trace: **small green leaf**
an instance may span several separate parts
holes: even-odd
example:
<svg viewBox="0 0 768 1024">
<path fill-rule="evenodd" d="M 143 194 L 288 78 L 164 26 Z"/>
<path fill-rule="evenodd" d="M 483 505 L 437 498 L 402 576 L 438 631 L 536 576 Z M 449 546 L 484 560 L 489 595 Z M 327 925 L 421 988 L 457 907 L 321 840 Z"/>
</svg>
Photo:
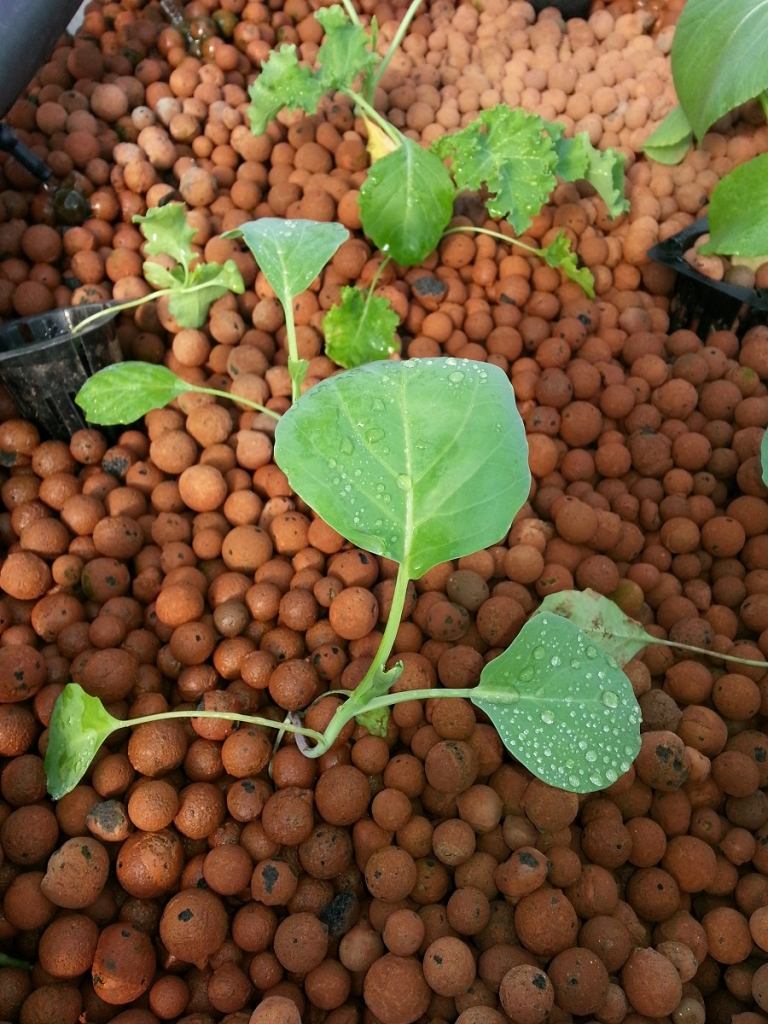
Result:
<svg viewBox="0 0 768 1024">
<path fill-rule="evenodd" d="M 76 396 L 76 402 L 83 409 L 87 421 L 99 425 L 108 425 L 132 423 L 149 411 L 163 407 L 180 395 L 192 390 L 191 386 L 162 365 L 128 361 L 114 364 L 99 371 L 87 380 Z"/>
<path fill-rule="evenodd" d="M 302 109 L 309 114 L 314 113 L 325 90 L 318 76 L 298 62 L 296 47 L 291 43 L 272 51 L 261 72 L 249 88 L 250 105 L 248 109 L 251 131 L 257 135 L 263 134 L 270 123 L 282 109 L 294 110 Z"/>
<path fill-rule="evenodd" d="M 150 208 L 145 215 L 135 215 L 132 220 L 138 224 L 146 240 L 144 250 L 147 255 L 168 255 L 187 271 L 196 255 L 192 243 L 197 230 L 188 224 L 184 204 L 176 203 L 169 203 L 165 205 Z"/>
<path fill-rule="evenodd" d="M 616 661 L 623 664 L 654 640 L 639 623 L 629 617 L 610 599 L 591 589 L 564 591 L 553 594 L 545 598 L 537 612 L 552 613 L 568 619 L 576 625 Z"/>
<path fill-rule="evenodd" d="M 530 484 L 525 434 L 508 379 L 499 367 L 475 361 L 438 358 L 373 362 L 319 382 L 282 416 L 276 428 L 275 458 L 297 494 L 327 522 L 355 545 L 400 562 L 410 578 L 417 578 L 438 563 L 476 551 L 500 540 L 528 495 Z"/>
<path fill-rule="evenodd" d="M 608 786 L 629 769 L 640 748 L 640 711 L 628 678 L 605 653 L 570 620 L 540 611 L 527 622 L 509 648 L 485 666 L 471 701 L 489 716 L 508 750 L 540 779 L 555 787 L 582 793 L 598 791 Z"/>
<path fill-rule="evenodd" d="M 649 158 L 665 165 L 673 165 L 681 162 L 693 142 L 693 134 L 688 120 L 682 108 L 678 105 L 674 107 L 649 137 L 643 146 L 643 150 Z"/>
<path fill-rule="evenodd" d="M 363 229 L 383 253 L 387 254 L 403 267 L 421 263 L 436 247 L 452 215 L 455 192 L 449 173 L 439 158 L 405 136 L 401 146 L 373 164 L 360 191 L 359 206 Z"/>
<path fill-rule="evenodd" d="M 0 967 L 8 967 L 26 970 L 32 970 L 34 965 L 28 962 L 8 955 L 4 953 L 0 953 Z"/>
<path fill-rule="evenodd" d="M 373 67 L 378 59 L 371 49 L 368 35 L 362 26 L 353 22 L 340 5 L 333 6 L 315 11 L 315 17 L 324 29 L 325 36 L 317 55 L 317 63 L 320 69 L 319 77 L 324 91 L 337 90 L 352 86 L 357 76 Z"/>
<path fill-rule="evenodd" d="M 768 64 L 764 58 L 768 47 L 768 3 L 763 0 L 692 0 L 683 7 L 675 32 L 671 55 L 673 78 L 678 97 L 696 136 L 700 139 L 713 123 L 729 111 L 760 94 L 768 85 Z"/>
<path fill-rule="evenodd" d="M 595 298 L 594 285 L 594 276 L 588 267 L 579 267 L 577 261 L 577 255 L 571 247 L 570 239 L 564 232 L 560 232 L 550 244 L 540 251 L 542 257 L 549 266 L 559 269 L 571 280 L 578 284 L 590 298 Z"/>
<path fill-rule="evenodd" d="M 183 278 L 184 274 L 183 270 L 180 266 L 175 268 L 176 273 L 153 261 L 144 261 L 142 268 L 142 272 L 145 279 L 149 284 L 156 288 L 163 289 L 176 289 L 183 284 Z"/>
<path fill-rule="evenodd" d="M 395 335 L 399 319 L 387 300 L 368 291 L 364 293 L 357 288 L 345 287 L 341 289 L 341 301 L 327 312 L 323 321 L 326 355 L 340 366 L 350 368 L 377 360 L 385 359 L 399 350 Z"/>
<path fill-rule="evenodd" d="M 760 452 L 762 475 L 763 482 L 768 488 L 768 431 L 767 429 L 762 438 Z"/>
<path fill-rule="evenodd" d="M 44 764 L 49 794 L 56 801 L 73 789 L 82 778 L 105 739 L 124 724 L 108 713 L 99 699 L 88 695 L 77 683 L 69 683 L 64 688 L 56 701 L 49 725 L 48 743 Z"/>
<path fill-rule="evenodd" d="M 236 263 L 230 259 L 222 265 L 215 263 L 200 264 L 191 272 L 187 285 L 174 291 L 169 300 L 169 311 L 181 327 L 189 329 L 199 328 L 205 324 L 210 304 L 228 292 L 242 294 L 244 290 L 244 283 Z"/>
<path fill-rule="evenodd" d="M 486 187 L 490 196 L 485 204 L 493 218 L 508 218 L 518 235 L 523 233 L 547 201 L 556 184 L 557 156 L 553 140 L 546 130 L 546 123 L 539 117 L 502 104 L 483 112 L 464 129 L 436 140 L 431 149 L 441 157 L 451 159 L 451 171 L 459 190 L 479 191 Z"/>
<path fill-rule="evenodd" d="M 768 154 L 765 153 L 735 168 L 715 186 L 710 199 L 708 213 L 710 240 L 698 249 L 703 254 L 737 255 L 746 257 L 761 256 L 768 252 L 768 190 L 766 186 L 768 171 Z"/>
<path fill-rule="evenodd" d="M 558 161 L 556 171 L 558 177 L 567 181 L 586 180 L 593 186 L 606 204 L 610 216 L 614 218 L 629 210 L 629 203 L 624 194 L 624 156 L 610 147 L 604 150 L 598 150 L 592 145 L 587 132 L 582 132 L 571 138 L 565 137 L 562 126 L 555 122 L 543 122 L 545 130 L 555 142 Z"/>
<path fill-rule="evenodd" d="M 222 236 L 226 238 L 242 237 L 284 308 L 311 284 L 340 246 L 350 235 L 341 224 L 333 222 L 328 223 L 309 220 L 287 220 L 280 218 L 261 218 L 246 223 Z"/>
</svg>

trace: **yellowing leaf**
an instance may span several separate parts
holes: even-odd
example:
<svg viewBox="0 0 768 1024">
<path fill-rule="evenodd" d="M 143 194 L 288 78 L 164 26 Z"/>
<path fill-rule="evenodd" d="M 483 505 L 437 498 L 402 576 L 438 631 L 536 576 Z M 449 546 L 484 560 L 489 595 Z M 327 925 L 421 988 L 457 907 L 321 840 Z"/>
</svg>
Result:
<svg viewBox="0 0 768 1024">
<path fill-rule="evenodd" d="M 372 163 L 394 151 L 399 146 L 380 127 L 364 115 L 363 120 L 365 124 L 367 135 L 367 148 Z"/>
</svg>

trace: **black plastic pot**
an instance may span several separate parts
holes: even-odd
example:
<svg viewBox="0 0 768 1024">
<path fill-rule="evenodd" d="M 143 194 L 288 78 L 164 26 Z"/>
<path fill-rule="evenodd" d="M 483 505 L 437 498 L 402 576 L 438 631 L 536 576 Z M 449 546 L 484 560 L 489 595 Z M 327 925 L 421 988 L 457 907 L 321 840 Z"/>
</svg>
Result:
<svg viewBox="0 0 768 1024">
<path fill-rule="evenodd" d="M 565 19 L 575 17 L 586 19 L 589 15 L 591 4 L 591 0 L 530 0 L 534 9 L 537 13 L 548 7 L 553 7 L 560 11 Z"/>
<path fill-rule="evenodd" d="M 755 325 L 768 323 L 768 291 L 741 287 L 725 282 L 715 281 L 701 274 L 684 259 L 684 255 L 701 235 L 708 231 L 708 220 L 702 218 L 664 242 L 658 244 L 649 251 L 650 258 L 676 271 L 678 275 L 676 290 L 670 308 L 670 330 L 689 329 L 695 331 L 704 340 L 712 330 L 733 330 L 739 337 Z"/>
<path fill-rule="evenodd" d="M 22 416 L 33 421 L 50 437 L 66 439 L 86 425 L 82 412 L 75 402 L 75 395 L 88 378 L 99 370 L 123 358 L 114 331 L 113 313 L 102 318 L 82 335 L 72 337 L 72 328 L 101 309 L 108 310 L 109 305 L 89 304 L 50 312 L 17 320 L 0 327 L 0 379 L 12 396 Z"/>
</svg>

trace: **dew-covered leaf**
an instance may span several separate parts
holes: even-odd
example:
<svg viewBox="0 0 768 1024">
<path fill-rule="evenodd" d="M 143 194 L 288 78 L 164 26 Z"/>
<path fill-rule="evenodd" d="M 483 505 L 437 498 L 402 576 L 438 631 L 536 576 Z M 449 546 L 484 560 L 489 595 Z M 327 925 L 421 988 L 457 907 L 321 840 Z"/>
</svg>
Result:
<svg viewBox="0 0 768 1024">
<path fill-rule="evenodd" d="M 197 230 L 188 223 L 184 205 L 180 203 L 169 203 L 165 205 L 149 208 L 145 215 L 134 215 L 133 222 L 138 224 L 141 231 L 145 238 L 144 250 L 147 255 L 167 255 L 177 262 L 186 272 L 196 255 L 192 242 Z"/>
<path fill-rule="evenodd" d="M 589 268 L 578 265 L 577 255 L 572 249 L 570 240 L 566 233 L 561 231 L 550 244 L 540 250 L 542 257 L 549 266 L 560 270 L 571 280 L 578 284 L 589 298 L 595 298 L 594 283 L 594 276 Z"/>
<path fill-rule="evenodd" d="M 338 223 L 298 219 L 288 220 L 281 218 L 262 218 L 246 223 L 224 234 L 225 239 L 242 237 L 284 308 L 311 284 L 340 246 L 349 236 L 348 230 Z"/>
<path fill-rule="evenodd" d="M 689 0 L 682 10 L 675 32 L 671 55 L 673 78 L 679 100 L 697 137 L 701 138 L 713 123 L 729 111 L 760 94 L 768 85 L 768 64 L 764 58 L 768 47 L 768 0 Z"/>
<path fill-rule="evenodd" d="M 508 750 L 541 780 L 561 789 L 585 793 L 606 788 L 629 768 L 640 748 L 640 712 L 630 682 L 614 661 L 571 621 L 543 611 L 530 619 L 504 653 L 487 663 L 471 701 L 489 716 Z"/>
<path fill-rule="evenodd" d="M 352 86 L 357 76 L 373 67 L 379 58 L 371 51 L 369 36 L 361 25 L 352 21 L 349 16 L 339 4 L 326 8 L 321 8 L 314 13 L 315 18 L 324 29 L 325 35 L 317 54 L 317 63 L 319 67 L 319 78 L 324 91 L 336 90 Z"/>
<path fill-rule="evenodd" d="M 610 599 L 591 589 L 582 591 L 568 590 L 549 595 L 543 600 L 537 613 L 551 613 L 567 618 L 588 635 L 591 641 L 597 644 L 620 664 L 624 664 L 648 644 L 656 642 L 639 623 L 629 617 Z"/>
<path fill-rule="evenodd" d="M 325 380 L 312 387 L 278 422 L 274 456 L 297 494 L 329 524 L 356 545 L 402 563 L 410 578 L 418 578 L 437 563 L 479 550 L 500 540 L 530 491 L 526 437 L 507 376 L 496 366 L 472 361 L 442 358 L 370 363 Z"/>
<path fill-rule="evenodd" d="M 488 194 L 486 205 L 492 217 L 508 219 L 518 234 L 524 232 L 547 201 L 557 182 L 556 176 L 557 158 L 554 141 L 545 129 L 545 122 L 538 116 L 502 104 L 482 112 L 474 121 L 459 131 L 442 137 L 432 144 L 432 150 L 442 158 L 450 159 L 453 177 L 459 190 L 479 191 L 486 187 Z"/>
<path fill-rule="evenodd" d="M 708 217 L 710 239 L 698 250 L 703 254 L 718 254 L 760 257 L 768 253 L 768 190 L 765 186 L 768 175 L 768 152 L 737 167 L 724 177 L 715 187 L 710 198 Z"/>
<path fill-rule="evenodd" d="M 648 138 L 643 146 L 643 150 L 649 158 L 665 165 L 674 165 L 681 162 L 693 142 L 693 135 L 690 124 L 682 108 L 678 105 L 671 110 Z"/>
<path fill-rule="evenodd" d="M 242 294 L 244 290 L 244 283 L 236 262 L 230 259 L 223 264 L 213 263 L 200 264 L 193 269 L 185 286 L 174 291 L 169 298 L 169 311 L 181 327 L 188 329 L 197 329 L 205 324 L 210 306 L 213 302 L 228 292 Z"/>
<path fill-rule="evenodd" d="M 369 290 L 365 292 L 353 287 L 343 287 L 341 291 L 341 301 L 327 312 L 323 321 L 326 355 L 341 367 L 350 368 L 386 358 L 400 349 L 395 334 L 399 319 L 389 303 L 384 297 L 376 295 Z"/>
<path fill-rule="evenodd" d="M 151 410 L 161 408 L 180 395 L 192 390 L 191 386 L 162 365 L 131 361 L 113 364 L 99 371 L 87 380 L 76 395 L 76 401 L 83 411 L 88 422 L 100 425 L 108 425 L 132 423 Z"/>
<path fill-rule="evenodd" d="M 48 743 L 44 764 L 48 790 L 52 798 L 57 800 L 73 789 L 82 778 L 105 739 L 113 732 L 123 727 L 123 723 L 108 713 L 99 699 L 89 695 L 77 683 L 69 683 L 64 688 L 55 703 L 49 726 Z"/>
<path fill-rule="evenodd" d="M 248 110 L 251 131 L 257 135 L 261 135 L 282 109 L 294 110 L 302 109 L 309 114 L 314 113 L 325 90 L 318 76 L 310 68 L 299 63 L 295 44 L 286 44 L 271 52 L 259 75 L 249 87 L 250 104 Z"/>
<path fill-rule="evenodd" d="M 392 152 L 378 159 L 372 166 L 360 191 L 359 206 L 363 229 L 381 251 L 403 266 L 418 265 L 435 249 L 452 215 L 455 190 L 448 171 L 438 157 L 405 136 L 401 145 Z"/>
</svg>

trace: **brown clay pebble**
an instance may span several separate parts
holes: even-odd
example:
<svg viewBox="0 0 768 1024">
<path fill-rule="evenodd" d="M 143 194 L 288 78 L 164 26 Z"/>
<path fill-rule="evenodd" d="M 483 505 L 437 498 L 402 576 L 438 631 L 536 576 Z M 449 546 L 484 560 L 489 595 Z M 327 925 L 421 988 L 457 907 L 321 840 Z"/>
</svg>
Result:
<svg viewBox="0 0 768 1024">
<path fill-rule="evenodd" d="M 558 954 L 549 964 L 548 973 L 555 992 L 555 1001 L 562 1011 L 579 1016 L 585 1016 L 597 1012 L 604 1002 L 608 990 L 609 976 L 602 960 L 590 950 L 574 947 Z"/>
<path fill-rule="evenodd" d="M 504 1011 L 515 1024 L 544 1024 L 554 1005 L 555 993 L 551 982 L 546 973 L 539 968 L 528 964 L 519 964 L 511 968 L 503 977 L 499 990 L 499 998 Z"/>
<path fill-rule="evenodd" d="M 682 985 L 679 974 L 673 964 L 665 957 L 652 948 L 638 948 L 631 953 L 621 972 L 621 981 L 628 1000 L 637 1013 L 654 1018 L 663 1017 L 673 1012 L 682 998 Z"/>
<path fill-rule="evenodd" d="M 425 952 L 422 965 L 425 979 L 430 988 L 439 995 L 453 997 L 461 995 L 468 990 L 476 976 L 475 958 L 469 946 L 459 939 L 451 936 L 444 936 L 431 943 Z"/>
<path fill-rule="evenodd" d="M 69 909 L 78 909 L 87 907 L 97 899 L 107 881 L 109 870 L 109 858 L 103 845 L 94 839 L 83 837 L 69 839 L 56 850 L 48 861 L 46 872 L 40 887 L 44 896 L 57 906 Z"/>
<path fill-rule="evenodd" d="M 185 889 L 175 895 L 166 903 L 159 925 L 160 937 L 169 953 L 182 962 L 194 964 L 202 970 L 211 956 L 221 945 L 227 934 L 227 915 L 223 903 L 215 894 L 199 889 Z"/>
<path fill-rule="evenodd" d="M 105 1002 L 114 1005 L 123 1005 L 133 1001 L 146 991 L 152 980 L 155 968 L 155 953 L 149 936 L 126 922 L 108 925 L 100 934 L 93 959 L 92 976 L 94 991 Z"/>
<path fill-rule="evenodd" d="M 430 1002 L 430 988 L 425 980 L 421 965 L 416 959 L 386 954 L 374 962 L 365 976 L 363 987 L 363 996 L 367 1007 L 382 1024 L 412 1024 L 426 1012 Z"/>
</svg>

